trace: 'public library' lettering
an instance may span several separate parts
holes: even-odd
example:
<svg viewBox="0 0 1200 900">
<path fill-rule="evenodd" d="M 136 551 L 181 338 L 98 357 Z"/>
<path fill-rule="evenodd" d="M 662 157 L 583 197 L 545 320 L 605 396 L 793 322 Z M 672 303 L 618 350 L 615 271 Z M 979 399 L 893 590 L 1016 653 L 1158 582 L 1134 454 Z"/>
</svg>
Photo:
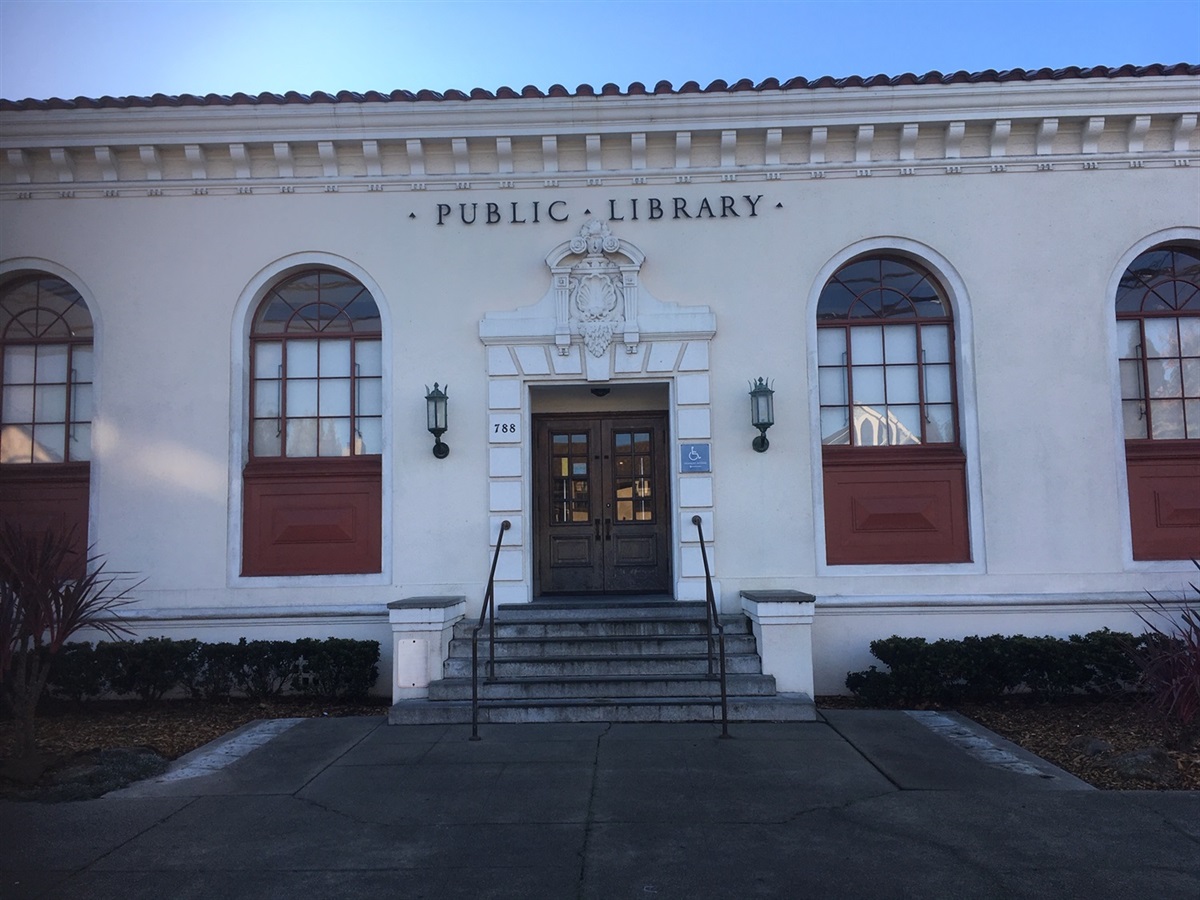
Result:
<svg viewBox="0 0 1200 900">
<path fill-rule="evenodd" d="M 745 194 L 740 196 L 724 195 L 697 199 L 684 197 L 607 199 L 608 221 L 660 221 L 690 219 L 756 218 L 758 206 L 764 195 Z M 536 200 L 527 202 L 513 201 L 505 202 L 437 203 L 437 226 L 456 221 L 464 225 L 539 224 L 546 222 L 563 223 L 569 220 L 571 213 L 566 200 L 543 201 Z M 584 214 L 593 214 L 589 208 Z"/>
</svg>

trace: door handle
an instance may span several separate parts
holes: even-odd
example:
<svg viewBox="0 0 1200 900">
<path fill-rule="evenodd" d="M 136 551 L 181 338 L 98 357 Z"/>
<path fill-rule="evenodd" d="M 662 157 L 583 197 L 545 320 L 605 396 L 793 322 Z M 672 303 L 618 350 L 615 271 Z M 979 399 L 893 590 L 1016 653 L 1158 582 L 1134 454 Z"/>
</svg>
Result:
<svg viewBox="0 0 1200 900">
<path fill-rule="evenodd" d="M 595 538 L 598 542 L 602 539 L 601 534 L 601 519 L 596 517 L 595 522 Z"/>
<path fill-rule="evenodd" d="M 611 541 L 612 539 L 612 518 L 605 518 L 606 532 L 606 540 Z"/>
</svg>

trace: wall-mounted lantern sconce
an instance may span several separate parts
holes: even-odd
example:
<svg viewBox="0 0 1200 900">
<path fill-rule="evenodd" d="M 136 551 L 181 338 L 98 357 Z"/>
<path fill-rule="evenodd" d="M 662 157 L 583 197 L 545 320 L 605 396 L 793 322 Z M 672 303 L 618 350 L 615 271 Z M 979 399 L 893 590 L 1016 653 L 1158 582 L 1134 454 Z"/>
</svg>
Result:
<svg viewBox="0 0 1200 900">
<path fill-rule="evenodd" d="M 769 446 L 769 442 L 766 436 L 766 431 L 774 424 L 773 403 L 773 391 L 768 385 L 765 379 L 760 377 L 756 381 L 752 381 L 750 394 L 752 425 L 760 430 L 760 435 L 752 440 L 752 448 L 758 452 L 765 452 Z"/>
<path fill-rule="evenodd" d="M 435 436 L 435 443 L 433 449 L 433 455 L 439 459 L 443 459 L 449 455 L 450 449 L 441 439 L 442 434 L 447 430 L 447 410 L 448 402 L 446 393 L 436 381 L 434 387 L 431 392 L 426 385 L 427 416 L 428 430 Z"/>
</svg>

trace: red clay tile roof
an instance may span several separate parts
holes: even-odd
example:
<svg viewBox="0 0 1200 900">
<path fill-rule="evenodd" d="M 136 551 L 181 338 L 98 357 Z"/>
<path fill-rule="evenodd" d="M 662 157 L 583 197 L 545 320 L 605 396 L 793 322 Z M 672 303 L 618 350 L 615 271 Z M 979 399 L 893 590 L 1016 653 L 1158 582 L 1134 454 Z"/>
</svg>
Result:
<svg viewBox="0 0 1200 900">
<path fill-rule="evenodd" d="M 695 81 L 689 81 L 676 88 L 668 81 L 660 81 L 651 89 L 641 82 L 633 82 L 623 92 L 617 84 L 607 83 L 598 91 L 589 84 L 581 84 L 573 92 L 557 83 L 544 91 L 530 84 L 519 91 L 502 86 L 493 92 L 478 87 L 466 92 L 455 89 L 439 92 L 425 89 L 418 91 L 396 90 L 389 93 L 340 91 L 334 94 L 320 91 L 307 95 L 298 92 L 220 95 L 216 94 L 171 96 L 162 94 L 139 97 L 90 97 L 12 100 L 0 99 L 0 111 L 158 107 L 267 105 L 484 100 L 552 97 L 557 98 L 661 94 L 711 94 L 759 91 L 914 85 L 1094 79 L 1200 74 L 1200 64 L 1179 63 L 1174 65 L 1154 64 L 1146 66 L 1044 68 L 1035 70 L 1015 69 L 999 71 L 992 69 L 974 73 L 962 71 L 946 74 L 934 70 L 921 75 L 914 74 L 835 77 L 824 76 L 814 80 L 796 77 L 783 82 L 771 77 L 755 85 L 749 78 L 731 84 L 719 79 L 704 87 Z"/>
</svg>

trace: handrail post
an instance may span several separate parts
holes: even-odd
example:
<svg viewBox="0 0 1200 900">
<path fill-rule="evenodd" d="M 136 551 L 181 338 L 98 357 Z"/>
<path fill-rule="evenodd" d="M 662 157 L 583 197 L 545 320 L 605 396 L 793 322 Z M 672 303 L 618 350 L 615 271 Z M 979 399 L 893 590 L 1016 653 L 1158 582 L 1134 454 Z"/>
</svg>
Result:
<svg viewBox="0 0 1200 900">
<path fill-rule="evenodd" d="M 706 619 L 708 646 L 708 656 L 709 676 L 713 674 L 712 644 L 714 625 L 716 630 L 719 652 L 719 674 L 721 697 L 722 738 L 729 738 L 726 652 L 723 626 L 720 622 L 716 607 L 711 575 L 704 539 L 701 516 L 695 514 L 691 519 L 697 530 L 705 575 L 706 597 Z"/>
<path fill-rule="evenodd" d="M 489 681 L 495 678 L 495 611 L 494 588 L 495 573 L 503 541 L 504 532 L 511 528 L 511 522 L 505 518 L 501 523 L 479 620 L 472 631 L 472 731 L 470 739 L 474 741 L 481 740 L 478 731 L 478 635 L 484 624 L 485 617 L 489 617 L 490 626 L 489 633 Z"/>
</svg>

